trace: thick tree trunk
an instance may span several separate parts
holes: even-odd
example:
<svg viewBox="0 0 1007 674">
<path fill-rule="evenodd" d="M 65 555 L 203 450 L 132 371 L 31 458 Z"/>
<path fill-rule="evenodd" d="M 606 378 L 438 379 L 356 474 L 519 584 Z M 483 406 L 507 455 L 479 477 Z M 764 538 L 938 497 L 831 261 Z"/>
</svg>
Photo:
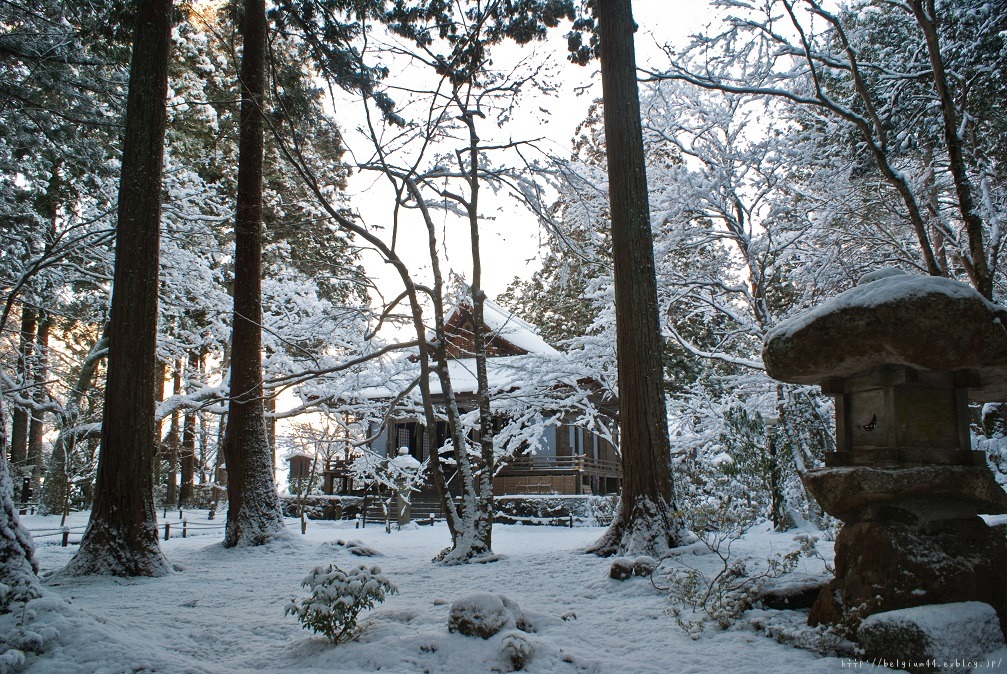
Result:
<svg viewBox="0 0 1007 674">
<path fill-rule="evenodd" d="M 230 400 L 224 446 L 228 483 L 228 515 L 224 543 L 227 547 L 262 544 L 282 533 L 284 526 L 277 496 L 263 404 L 261 341 L 261 289 L 263 126 L 262 107 L 264 98 L 266 43 L 265 0 L 245 0 L 242 31 L 243 51 L 240 76 L 241 96 L 237 208 L 235 234 L 234 310 L 232 327 Z"/>
<path fill-rule="evenodd" d="M 155 394 L 157 367 L 156 352 L 159 267 L 159 235 L 168 66 L 171 41 L 172 0 L 141 0 L 138 4 L 138 19 L 130 74 L 119 195 L 115 269 L 110 318 L 107 380 L 94 508 L 79 549 L 65 569 L 66 575 L 107 574 L 126 576 L 158 576 L 172 571 L 159 546 L 153 500 L 152 467 L 155 444 Z"/>
<path fill-rule="evenodd" d="M 612 226 L 620 403 L 620 429 L 623 484 L 620 512 L 606 535 L 591 548 L 598 554 L 648 554 L 658 556 L 680 543 L 681 526 L 677 518 L 670 463 L 670 449 L 662 376 L 662 349 L 635 60 L 633 34 L 635 29 L 629 0 L 599 0 L 596 7 L 600 33 L 600 51 Z"/>
<path fill-rule="evenodd" d="M 181 477 L 178 498 L 178 508 L 191 508 L 194 494 L 195 452 L 195 414 L 190 412 L 185 415 L 181 445 L 180 462 L 180 473 Z"/>
<path fill-rule="evenodd" d="M 37 316 L 33 307 L 25 305 L 22 309 L 17 366 L 18 376 L 23 385 L 27 386 L 32 379 L 32 372 L 31 363 L 37 326 Z M 30 412 L 27 408 L 15 407 L 12 416 L 12 425 L 10 459 L 12 474 L 17 475 L 26 461 Z"/>
</svg>

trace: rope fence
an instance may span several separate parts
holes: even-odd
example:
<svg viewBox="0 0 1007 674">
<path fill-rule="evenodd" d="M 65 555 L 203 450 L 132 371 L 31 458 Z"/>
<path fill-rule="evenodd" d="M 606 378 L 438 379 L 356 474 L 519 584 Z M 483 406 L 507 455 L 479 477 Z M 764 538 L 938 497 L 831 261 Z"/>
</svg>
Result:
<svg viewBox="0 0 1007 674">
<path fill-rule="evenodd" d="M 167 542 L 173 537 L 179 537 L 184 538 L 209 535 L 213 531 L 223 531 L 226 525 L 222 521 L 218 523 L 191 522 L 183 514 L 179 520 L 174 521 L 162 518 L 157 524 L 159 535 Z M 72 545 L 78 545 L 86 529 L 86 524 L 72 527 L 68 526 L 51 528 L 28 529 L 34 540 L 60 537 L 60 546 L 65 547 Z M 300 527 L 300 520 L 291 518 L 284 518 L 286 526 L 294 528 Z M 71 540 L 70 535 L 75 535 L 77 540 Z"/>
</svg>

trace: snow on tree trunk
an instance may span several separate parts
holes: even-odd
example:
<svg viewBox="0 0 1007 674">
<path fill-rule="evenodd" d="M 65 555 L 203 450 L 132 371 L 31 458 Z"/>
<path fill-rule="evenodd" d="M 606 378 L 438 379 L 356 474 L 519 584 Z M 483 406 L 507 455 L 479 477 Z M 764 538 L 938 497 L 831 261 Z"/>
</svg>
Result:
<svg viewBox="0 0 1007 674">
<path fill-rule="evenodd" d="M 617 357 L 619 371 L 621 447 L 623 482 L 621 507 L 609 531 L 589 549 L 599 554 L 660 555 L 680 543 L 682 533 L 676 510 L 670 463 L 670 446 L 664 400 L 661 340 L 643 144 L 633 42 L 634 25 L 630 0 L 609 0 L 598 3 L 596 8 L 601 36 L 601 64 L 613 239 L 612 243 L 615 274 Z"/>
<path fill-rule="evenodd" d="M 33 542 L 28 532 L 20 523 L 13 501 L 13 485 L 6 455 L 8 446 L 2 404 L 0 400 L 0 592 L 0 610 L 7 611 L 12 602 L 24 602 L 42 595 L 37 576 L 37 567 Z"/>
<path fill-rule="evenodd" d="M 139 5 L 127 104 L 120 185 L 115 270 L 109 327 L 108 373 L 102 428 L 102 439 L 92 515 L 79 549 L 62 573 L 70 575 L 103 574 L 126 576 L 160 576 L 172 571 L 158 544 L 152 482 L 155 431 L 156 348 L 159 270 L 159 238 L 168 65 L 171 42 L 172 0 L 149 0 Z"/>
<path fill-rule="evenodd" d="M 240 74 L 241 92 L 237 212 L 235 234 L 234 308 L 231 347 L 230 402 L 224 448 L 228 477 L 228 514 L 224 543 L 226 547 L 260 545 L 286 532 L 274 481 L 272 451 L 268 439 L 263 404 L 262 361 L 262 303 L 261 280 L 262 236 L 263 127 L 262 108 L 264 98 L 267 21 L 264 0 L 246 0 L 244 4 L 242 61 Z"/>
</svg>

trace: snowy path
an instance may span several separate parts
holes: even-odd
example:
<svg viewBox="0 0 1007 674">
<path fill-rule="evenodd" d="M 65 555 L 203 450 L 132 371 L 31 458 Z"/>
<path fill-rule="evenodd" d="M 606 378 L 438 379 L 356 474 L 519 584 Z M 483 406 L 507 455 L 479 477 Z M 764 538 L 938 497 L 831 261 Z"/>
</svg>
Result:
<svg viewBox="0 0 1007 674">
<path fill-rule="evenodd" d="M 164 542 L 165 553 L 183 570 L 163 579 L 88 578 L 65 581 L 51 588 L 78 609 L 60 623 L 60 645 L 33 663 L 32 672 L 229 672 L 293 670 L 309 672 L 424 672 L 452 674 L 504 671 L 499 635 L 485 641 L 446 632 L 449 603 L 473 592 L 492 592 L 510 597 L 532 616 L 538 631 L 527 636 L 536 651 L 526 670 L 530 672 L 666 673 L 713 672 L 839 672 L 844 662 L 786 646 L 750 631 L 709 632 L 692 641 L 674 622 L 667 599 L 646 580 L 614 581 L 607 578 L 608 561 L 576 551 L 599 536 L 601 529 L 497 526 L 494 547 L 505 559 L 492 564 L 441 567 L 429 561 L 448 541 L 443 525 L 387 534 L 378 526 L 356 531 L 350 523 L 310 523 L 308 535 L 253 550 L 224 550 L 217 534 Z M 400 590 L 368 616 L 368 625 L 356 641 L 336 647 L 305 630 L 283 610 L 290 597 L 301 594 L 300 581 L 313 566 L 332 562 L 348 567 L 362 562 L 377 563 Z M 45 544 L 38 553 L 44 571 L 60 569 L 75 549 Z M 353 556 L 334 540 L 359 539 L 384 554 L 369 560 Z M 29 517 L 29 527 L 42 528 L 44 520 Z"/>
</svg>

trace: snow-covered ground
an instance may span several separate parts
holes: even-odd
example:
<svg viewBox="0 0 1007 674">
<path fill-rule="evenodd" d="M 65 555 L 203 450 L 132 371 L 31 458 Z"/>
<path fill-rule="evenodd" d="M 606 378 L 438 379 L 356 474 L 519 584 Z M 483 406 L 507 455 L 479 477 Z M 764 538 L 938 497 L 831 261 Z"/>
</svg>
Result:
<svg viewBox="0 0 1007 674">
<path fill-rule="evenodd" d="M 450 603 L 478 591 L 504 595 L 519 604 L 537 631 L 524 636 L 535 650 L 526 672 L 668 673 L 707 672 L 835 672 L 850 668 L 851 661 L 783 645 L 749 627 L 720 631 L 712 627 L 692 639 L 676 622 L 669 598 L 645 577 L 616 582 L 608 577 L 610 561 L 578 552 L 603 532 L 595 528 L 496 526 L 493 547 L 504 558 L 494 563 L 444 567 L 430 561 L 449 541 L 443 524 L 387 533 L 378 525 L 356 530 L 352 522 L 311 522 L 304 537 L 292 520 L 290 539 L 259 548 L 226 550 L 220 545 L 221 529 L 194 529 L 182 540 L 177 513 L 168 513 L 173 537 L 162 546 L 179 571 L 167 577 L 153 579 L 87 578 L 48 582 L 49 592 L 70 602 L 69 609 L 50 598 L 37 601 L 25 627 L 53 628 L 59 636 L 48 638 L 45 654 L 28 658 L 30 672 L 228 672 L 293 670 L 308 672 L 426 672 L 442 674 L 508 671 L 501 653 L 503 633 L 486 640 L 447 632 Z M 291 598 L 305 595 L 299 584 L 313 566 L 330 563 L 349 568 L 361 563 L 377 564 L 400 590 L 363 618 L 363 628 L 355 640 L 337 646 L 308 631 L 283 611 Z M 792 534 L 775 534 L 763 529 L 751 532 L 733 547 L 734 558 L 758 559 L 795 548 Z M 62 548 L 56 536 L 38 540 L 43 576 L 62 567 L 76 548 Z M 382 554 L 369 558 L 354 556 L 342 542 L 357 539 Z M 31 530 L 53 528 L 59 519 L 29 516 L 24 521 Z M 796 571 L 822 574 L 822 561 L 808 559 Z M 774 612 L 782 623 L 799 624 L 803 617 L 796 612 Z M 700 568 L 714 559 L 697 548 L 693 563 Z M 192 524 L 207 524 L 204 512 L 187 515 Z M 83 524 L 87 514 L 77 514 L 71 524 Z"/>
</svg>

